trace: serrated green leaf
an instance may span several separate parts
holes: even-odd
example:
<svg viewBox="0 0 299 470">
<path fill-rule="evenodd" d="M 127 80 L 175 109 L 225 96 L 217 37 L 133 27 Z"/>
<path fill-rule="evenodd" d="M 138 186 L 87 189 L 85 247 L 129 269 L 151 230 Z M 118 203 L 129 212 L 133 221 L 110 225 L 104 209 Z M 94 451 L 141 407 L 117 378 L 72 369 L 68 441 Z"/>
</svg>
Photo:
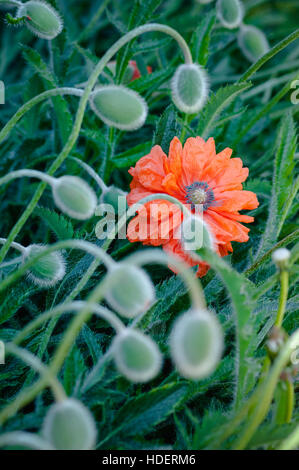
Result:
<svg viewBox="0 0 299 470">
<path fill-rule="evenodd" d="M 245 90 L 252 86 L 250 82 L 242 82 L 244 83 L 229 85 L 219 89 L 216 94 L 212 94 L 209 100 L 200 116 L 197 130 L 197 134 L 205 138 L 209 136 L 215 122 L 219 117 L 225 108 L 232 103 L 234 99 L 238 96 Z"/>
<path fill-rule="evenodd" d="M 120 433 L 132 436 L 147 432 L 154 428 L 155 426 L 164 420 L 178 408 L 184 398 L 187 391 L 186 385 L 173 383 L 153 390 L 130 400 L 120 409 L 115 418 L 115 425 Z"/>
<path fill-rule="evenodd" d="M 27 61 L 39 75 L 43 79 L 46 89 L 50 89 L 58 87 L 56 80 L 51 71 L 50 71 L 40 55 L 37 51 L 27 46 L 23 46 L 23 53 L 24 57 Z M 72 117 L 69 111 L 67 101 L 61 96 L 57 96 L 52 98 L 53 103 L 57 119 L 60 134 L 63 144 L 67 141 L 72 128 Z"/>
<path fill-rule="evenodd" d="M 83 357 L 80 351 L 76 345 L 74 345 L 71 352 L 66 359 L 64 367 L 63 382 L 64 388 L 67 394 L 67 395 L 71 395 L 76 385 L 80 380 L 86 370 L 86 368 Z"/>
<path fill-rule="evenodd" d="M 214 12 L 210 11 L 202 20 L 199 25 L 194 32 L 191 39 L 191 49 L 193 61 L 198 63 L 203 66 L 205 66 L 208 60 L 210 40 L 211 40 L 211 34 L 216 20 L 216 16 Z"/>
<path fill-rule="evenodd" d="M 267 223 L 256 255 L 256 259 L 262 256 L 275 244 L 277 240 L 291 205 L 299 189 L 299 180 L 297 179 L 292 187 L 293 178 L 294 158 L 297 140 L 295 126 L 292 116 L 289 112 L 282 120 L 275 146 L 276 152 L 272 185 L 272 192 Z"/>
<path fill-rule="evenodd" d="M 24 282 L 20 282 L 13 288 L 8 291 L 4 292 L 0 294 L 0 303 L 1 307 L 0 312 L 0 324 L 4 323 L 12 317 L 24 304 L 39 288 L 35 286 L 30 286 Z"/>
<path fill-rule="evenodd" d="M 252 315 L 255 305 L 254 299 L 255 286 L 244 276 L 236 271 L 214 252 L 203 249 L 199 251 L 200 257 L 209 263 L 212 267 L 220 276 L 224 284 L 230 295 L 233 305 L 235 313 L 236 335 L 237 346 L 236 347 L 236 375 L 237 381 L 235 398 L 237 407 L 243 398 L 249 391 L 252 385 L 252 377 L 257 373 L 256 366 L 251 348 L 251 339 L 255 333 L 254 328 L 254 320 Z"/>
<path fill-rule="evenodd" d="M 173 104 L 168 106 L 159 119 L 156 125 L 155 133 L 153 139 L 153 145 L 160 145 L 165 153 L 168 154 L 169 146 L 172 139 L 176 136 L 180 135 L 180 127 L 178 123 L 176 110 Z"/>
<path fill-rule="evenodd" d="M 72 239 L 74 234 L 74 230 L 71 221 L 62 215 L 56 212 L 46 208 L 38 207 L 35 210 L 35 214 L 41 217 L 56 235 L 59 240 L 63 240 Z"/>
</svg>

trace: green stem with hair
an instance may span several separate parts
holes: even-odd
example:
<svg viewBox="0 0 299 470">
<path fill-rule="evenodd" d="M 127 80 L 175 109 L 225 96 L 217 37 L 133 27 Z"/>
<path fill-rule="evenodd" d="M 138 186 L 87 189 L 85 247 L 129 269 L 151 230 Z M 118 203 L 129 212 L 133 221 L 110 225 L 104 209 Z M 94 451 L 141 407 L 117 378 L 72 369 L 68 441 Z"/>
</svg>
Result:
<svg viewBox="0 0 299 470">
<path fill-rule="evenodd" d="M 170 27 L 162 24 L 153 23 L 140 26 L 129 32 L 114 43 L 110 49 L 105 53 L 96 66 L 89 78 L 80 100 L 74 124 L 70 135 L 64 147 L 49 169 L 48 174 L 50 177 L 57 171 L 68 156 L 75 144 L 79 135 L 89 97 L 97 81 L 98 77 L 102 72 L 105 66 L 122 47 L 136 37 L 144 33 L 151 32 L 161 32 L 169 35 L 176 40 L 184 55 L 185 63 L 192 64 L 192 57 L 188 46 L 185 40 L 177 31 Z M 24 212 L 11 231 L 7 238 L 7 242 L 2 248 L 0 252 L 0 263 L 2 262 L 8 250 L 11 243 L 17 236 L 36 206 L 45 189 L 45 183 L 41 183 L 37 189 L 31 201 Z"/>
</svg>

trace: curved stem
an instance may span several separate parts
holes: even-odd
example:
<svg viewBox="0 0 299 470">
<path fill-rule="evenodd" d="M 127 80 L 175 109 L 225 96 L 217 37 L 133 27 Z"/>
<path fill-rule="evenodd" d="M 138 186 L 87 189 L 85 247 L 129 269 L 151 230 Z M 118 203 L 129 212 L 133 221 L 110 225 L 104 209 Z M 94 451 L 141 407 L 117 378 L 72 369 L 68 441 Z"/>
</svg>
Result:
<svg viewBox="0 0 299 470">
<path fill-rule="evenodd" d="M 40 253 L 29 259 L 15 272 L 9 276 L 0 283 L 0 292 L 6 288 L 26 273 L 27 270 L 33 265 L 41 258 L 45 255 L 59 250 L 71 248 L 75 249 L 79 249 L 88 252 L 96 258 L 104 262 L 104 263 L 108 269 L 112 267 L 115 263 L 113 259 L 102 249 L 96 246 L 89 242 L 81 240 L 65 240 L 56 243 L 50 246 L 45 247 Z"/>
<path fill-rule="evenodd" d="M 171 255 L 166 253 L 159 250 L 146 250 L 146 251 L 134 253 L 126 258 L 126 263 L 141 264 L 139 265 L 154 263 L 158 263 L 167 265 L 170 264 L 174 266 L 178 271 L 178 273 L 182 278 L 186 286 L 186 287 L 190 289 L 190 296 L 193 304 L 195 308 L 200 309 L 206 309 L 206 303 L 203 291 L 199 280 L 195 277 L 193 272 L 183 262 L 179 261 L 177 257 Z"/>
<path fill-rule="evenodd" d="M 122 47 L 136 37 L 147 32 L 159 31 L 169 35 L 177 41 L 183 52 L 186 63 L 192 63 L 192 57 L 188 45 L 181 35 L 169 26 L 154 23 L 140 26 L 129 32 L 118 40 L 104 55 L 100 60 L 88 80 L 87 84 L 81 97 L 72 131 L 64 147 L 51 166 L 48 173 L 51 177 L 62 164 L 69 154 L 74 146 L 79 135 L 85 111 L 90 94 L 97 81 L 98 77 L 101 73 L 106 65 L 118 51 Z M 31 201 L 23 214 L 11 231 L 7 238 L 7 242 L 2 248 L 0 252 L 0 263 L 2 262 L 9 248 L 10 244 L 15 238 L 24 225 L 36 206 L 45 188 L 44 182 L 37 189 Z"/>
<path fill-rule="evenodd" d="M 239 82 L 247 81 L 250 77 L 254 75 L 256 71 L 260 69 L 263 65 L 279 52 L 289 45 L 291 43 L 297 39 L 299 38 L 299 29 L 298 29 L 292 33 L 281 41 L 268 52 L 264 55 L 254 64 L 240 77 Z"/>
<path fill-rule="evenodd" d="M 16 242 L 12 242 L 14 243 L 11 243 L 11 248 L 13 248 L 15 249 L 23 254 L 27 253 L 26 252 L 26 248 L 20 244 Z M 6 239 L 4 238 L 0 238 L 0 244 L 2 244 L 6 243 Z M 13 261 L 15 261 L 14 259 Z"/>
<path fill-rule="evenodd" d="M 22 2 L 17 0 L 4 0 L 1 2 L 0 0 L 0 5 L 1 7 L 1 3 L 7 4 L 14 7 L 18 7 L 22 5 Z"/>
<path fill-rule="evenodd" d="M 287 380 L 286 382 L 287 392 L 287 405 L 285 421 L 286 423 L 290 423 L 292 419 L 294 409 L 295 401 L 294 385 L 292 381 L 291 380 Z"/>
<path fill-rule="evenodd" d="M 289 274 L 287 270 L 282 270 L 280 274 L 281 289 L 280 292 L 279 305 L 277 314 L 276 319 L 274 325 L 279 328 L 282 326 L 285 310 L 286 305 L 287 301 L 288 293 L 289 278 Z"/>
<path fill-rule="evenodd" d="M 112 346 L 110 346 L 106 352 L 101 356 L 90 372 L 85 379 L 83 384 L 82 387 L 82 393 L 84 393 L 92 387 L 94 379 L 99 375 L 99 372 L 101 368 L 105 363 L 107 361 L 112 358 Z"/>
<path fill-rule="evenodd" d="M 15 171 L 9 173 L 1 178 L 0 179 L 0 186 L 5 184 L 15 179 L 25 177 L 30 177 L 37 178 L 51 185 L 55 184 L 55 178 L 52 177 L 42 172 L 36 170 L 26 169 L 23 169 Z"/>
<path fill-rule="evenodd" d="M 292 433 L 285 439 L 282 442 L 277 449 L 278 450 L 295 450 L 298 448 L 299 444 L 299 424 Z"/>
<path fill-rule="evenodd" d="M 239 412 L 230 420 L 228 425 L 219 429 L 219 437 L 214 440 L 211 444 L 213 449 L 219 449 L 221 444 L 231 436 L 237 429 L 241 422 L 248 418 L 248 414 L 250 414 L 245 430 L 236 443 L 231 445 L 231 449 L 240 449 L 246 446 L 256 429 L 266 416 L 273 397 L 274 392 L 281 373 L 288 363 L 292 353 L 299 345 L 299 328 L 287 341 L 279 353 L 267 375 L 263 380 L 260 380 L 258 385 L 253 393 L 249 398 L 240 408 Z"/>
<path fill-rule="evenodd" d="M 87 302 L 81 301 L 76 301 L 71 303 L 59 305 L 51 310 L 47 311 L 40 315 L 30 323 L 26 325 L 24 329 L 14 338 L 13 343 L 17 345 L 21 343 L 30 333 L 40 325 L 51 318 L 57 315 L 61 315 L 67 313 L 73 313 L 77 312 L 86 306 L 87 306 Z M 107 321 L 115 330 L 118 333 L 124 329 L 125 327 L 119 318 L 112 312 L 108 309 L 102 306 L 95 304 L 89 304 L 88 307 L 90 307 L 93 313 L 99 317 Z"/>
<path fill-rule="evenodd" d="M 67 354 L 77 335 L 80 331 L 85 321 L 87 321 L 90 315 L 90 311 L 88 307 L 84 307 L 79 313 L 73 321 L 66 333 L 64 340 L 60 345 L 56 352 L 51 365 L 51 369 L 54 373 L 59 370 Z M 18 411 L 22 407 L 31 402 L 40 391 L 45 387 L 46 383 L 44 379 L 40 379 L 26 391 L 19 394 L 13 403 L 9 404 L 0 414 L 0 424 Z M 159 197 L 168 195 L 163 194 L 159 195 L 152 195 L 139 201 L 139 203 L 132 205 L 122 217 L 116 229 L 112 230 L 102 247 L 102 251 L 108 249 L 116 233 L 125 225 L 128 218 L 133 215 L 141 204 Z M 105 286 L 102 283 L 93 290 L 88 299 L 88 304 L 93 304 L 99 302 L 103 294 L 103 290 Z M 99 264 L 96 259 L 92 264 L 88 274 L 85 278 L 85 283 L 81 284 L 82 289 Z M 0 291 L 6 287 L 17 278 L 13 275 L 4 280 L 0 285 Z M 60 248 L 62 242 L 60 242 L 47 249 L 48 253 L 54 251 Z M 27 263 L 24 271 L 30 267 L 40 256 L 37 256 Z M 167 198 L 172 202 L 182 204 L 178 201 L 170 196 Z M 78 293 L 77 286 L 74 290 L 76 296 Z M 190 214 L 183 204 L 182 210 L 186 210 Z M 21 273 L 18 277 L 22 275 Z"/>
<path fill-rule="evenodd" d="M 266 416 L 272 401 L 274 392 L 282 371 L 288 363 L 292 352 L 299 346 L 299 328 L 288 340 L 285 344 L 270 370 L 267 378 L 263 384 L 259 387 L 255 393 L 256 405 L 251 417 L 245 427 L 243 432 L 232 446 L 233 449 L 238 450 L 244 449 L 258 427 Z M 250 402 L 252 398 L 248 400 Z"/>
<path fill-rule="evenodd" d="M 258 113 L 253 116 L 249 121 L 243 130 L 238 133 L 238 135 L 232 143 L 232 147 L 235 147 L 238 143 L 242 141 L 242 140 L 249 131 L 262 117 L 266 116 L 273 107 L 290 91 L 293 80 L 284 86 Z M 296 76 L 299 78 L 299 75 Z"/>
<path fill-rule="evenodd" d="M 23 256 L 19 256 L 21 257 L 17 257 L 11 260 L 0 264 L 0 269 L 2 269 L 11 266 L 15 264 L 18 264 L 23 262 Z"/>
<path fill-rule="evenodd" d="M 33 450 L 54 450 L 50 443 L 49 443 L 37 435 L 35 434 L 19 431 L 13 431 L 0 435 L 0 447 L 12 446 L 19 445 L 17 446 L 27 447 Z"/>
<path fill-rule="evenodd" d="M 6 353 L 11 354 L 19 358 L 42 376 L 49 384 L 51 388 L 56 401 L 63 401 L 66 397 L 65 391 L 55 375 L 51 372 L 49 368 L 42 363 L 38 358 L 28 351 L 24 349 L 17 347 L 15 344 L 9 343 L 5 345 L 5 349 Z"/>
<path fill-rule="evenodd" d="M 48 90 L 36 96 L 27 102 L 22 106 L 18 110 L 2 129 L 0 133 L 0 143 L 4 142 L 3 141 L 11 131 L 13 128 L 22 117 L 36 105 L 48 98 L 55 96 L 62 95 L 69 95 L 82 96 L 83 91 L 76 88 L 64 87 L 62 88 L 57 88 Z"/>
<path fill-rule="evenodd" d="M 108 187 L 107 186 L 99 175 L 94 171 L 92 167 L 81 160 L 75 157 L 70 157 L 71 159 L 75 161 L 92 177 L 96 182 L 102 191 L 103 192 L 107 191 Z"/>
<path fill-rule="evenodd" d="M 279 248 L 285 246 L 298 239 L 299 235 L 299 229 L 298 229 L 293 232 L 281 240 L 276 244 L 269 250 L 250 267 L 244 271 L 244 274 L 248 277 L 255 271 L 266 261 L 271 258 L 272 253 Z"/>
</svg>

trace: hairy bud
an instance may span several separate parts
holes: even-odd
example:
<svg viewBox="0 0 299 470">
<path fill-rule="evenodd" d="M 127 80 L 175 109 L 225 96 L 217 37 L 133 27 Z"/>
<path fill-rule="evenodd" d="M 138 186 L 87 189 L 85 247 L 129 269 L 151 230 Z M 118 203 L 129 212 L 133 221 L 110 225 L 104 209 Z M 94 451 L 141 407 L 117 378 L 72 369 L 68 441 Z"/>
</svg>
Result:
<svg viewBox="0 0 299 470">
<path fill-rule="evenodd" d="M 115 337 L 113 344 L 114 359 L 119 372 L 132 382 L 146 382 L 154 378 L 160 370 L 162 361 L 161 354 L 155 342 L 149 337 L 143 334 L 142 332 L 131 329 L 126 329 Z"/>
<path fill-rule="evenodd" d="M 45 418 L 42 429 L 43 436 L 48 442 L 52 444 L 55 449 L 60 450 L 90 450 L 95 446 L 97 433 L 94 420 L 89 410 L 78 400 L 70 398 L 51 406 Z"/>
<path fill-rule="evenodd" d="M 29 30 L 41 38 L 47 39 L 49 40 L 54 38 L 62 32 L 63 26 L 63 22 L 60 16 L 56 10 L 49 4 L 42 1 L 30 0 L 19 7 L 17 14 L 18 18 L 19 17 L 27 16 L 27 20 L 25 23 Z"/>
<path fill-rule="evenodd" d="M 173 102 L 180 111 L 189 114 L 197 113 L 203 106 L 207 98 L 209 89 L 207 75 L 204 69 L 197 64 L 182 64 L 177 69 L 172 79 L 171 85 Z"/>
<path fill-rule="evenodd" d="M 143 126 L 147 116 L 148 109 L 145 100 L 136 92 L 130 89 L 120 85 L 109 85 L 96 89 L 90 96 L 90 105 L 94 112 L 108 125 L 123 130 L 133 131 Z"/>
<path fill-rule="evenodd" d="M 198 380 L 210 375 L 215 369 L 221 357 L 223 346 L 223 336 L 221 328 L 217 319 L 212 313 L 204 310 L 190 310 L 181 316 L 176 322 L 171 333 L 170 339 L 171 355 L 178 370 L 183 377 Z"/>
<path fill-rule="evenodd" d="M 223 26 L 229 29 L 233 29 L 239 27 L 242 22 L 244 13 L 242 3 L 238 0 L 217 0 L 217 16 L 219 20 Z"/>
<path fill-rule="evenodd" d="M 63 257 L 60 252 L 56 251 L 51 253 L 46 254 L 42 257 L 32 266 L 28 272 L 28 277 L 31 281 L 40 286 L 49 287 L 54 285 L 65 276 L 65 262 Z M 45 250 L 45 246 L 33 244 L 24 249 L 23 262 L 25 262 L 41 253 Z"/>
<path fill-rule="evenodd" d="M 73 218 L 80 220 L 84 220 L 93 216 L 96 208 L 97 200 L 95 193 L 85 181 L 78 177 L 74 176 L 62 176 L 54 181 L 52 189 L 55 203 L 60 209 L 63 212 Z"/>
<path fill-rule="evenodd" d="M 258 59 L 269 51 L 269 44 L 267 39 L 264 33 L 259 29 L 253 26 L 249 25 L 242 25 L 239 32 L 238 37 L 238 43 L 240 48 L 247 59 L 252 62 L 256 62 Z"/>
<path fill-rule="evenodd" d="M 273 262 L 279 270 L 283 270 L 287 268 L 290 257 L 291 254 L 289 250 L 285 248 L 279 248 L 272 253 L 272 260 Z"/>
<path fill-rule="evenodd" d="M 122 263 L 113 267 L 107 275 L 107 291 L 105 295 L 105 298 L 112 308 L 116 310 L 121 315 L 127 318 L 134 318 L 139 314 L 148 310 L 155 298 L 155 291 L 151 280 L 144 270 L 138 267 L 131 265 Z"/>
</svg>

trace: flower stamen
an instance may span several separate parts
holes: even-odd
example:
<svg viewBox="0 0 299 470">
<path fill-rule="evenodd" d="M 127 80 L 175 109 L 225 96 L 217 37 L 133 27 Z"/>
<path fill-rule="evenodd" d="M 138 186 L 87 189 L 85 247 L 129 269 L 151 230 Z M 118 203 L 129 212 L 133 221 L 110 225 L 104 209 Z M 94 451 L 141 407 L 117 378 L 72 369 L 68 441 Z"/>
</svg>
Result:
<svg viewBox="0 0 299 470">
<path fill-rule="evenodd" d="M 214 202 L 215 198 L 213 191 L 206 182 L 194 182 L 194 183 L 185 187 L 186 194 L 185 197 L 188 204 L 191 204 L 191 209 L 194 210 L 197 205 L 202 205 L 204 211 L 208 209 Z"/>
</svg>

